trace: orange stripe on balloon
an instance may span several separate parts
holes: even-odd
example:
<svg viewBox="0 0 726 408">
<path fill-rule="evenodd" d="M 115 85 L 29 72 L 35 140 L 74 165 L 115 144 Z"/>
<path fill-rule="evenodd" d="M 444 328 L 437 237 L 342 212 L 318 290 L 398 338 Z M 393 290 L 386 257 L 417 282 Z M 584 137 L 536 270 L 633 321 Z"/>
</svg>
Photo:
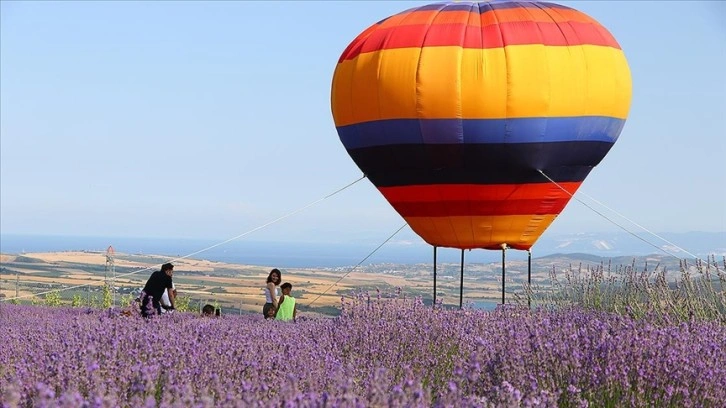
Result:
<svg viewBox="0 0 726 408">
<path fill-rule="evenodd" d="M 501 249 L 501 245 L 505 244 L 510 248 L 525 250 L 530 249 L 537 239 L 555 219 L 557 215 L 511 215 L 509 216 L 439 217 L 404 217 L 410 227 L 430 245 L 466 249 L 482 248 L 487 249 Z"/>
<path fill-rule="evenodd" d="M 476 200 L 454 201 L 445 200 L 436 202 L 394 202 L 390 203 L 399 214 L 404 217 L 437 217 L 460 216 L 488 216 L 511 215 L 555 215 L 560 213 L 569 201 L 569 197 L 556 199 L 504 200 Z"/>
<path fill-rule="evenodd" d="M 516 47 L 482 49 L 462 48 L 457 46 L 389 49 L 360 54 L 355 59 L 343 61 L 336 66 L 332 87 L 332 109 L 336 127 L 384 119 L 488 119 L 552 117 L 601 116 L 626 119 L 632 93 L 630 73 L 623 51 L 615 48 L 590 45 L 562 46 L 521 45 Z"/>
</svg>

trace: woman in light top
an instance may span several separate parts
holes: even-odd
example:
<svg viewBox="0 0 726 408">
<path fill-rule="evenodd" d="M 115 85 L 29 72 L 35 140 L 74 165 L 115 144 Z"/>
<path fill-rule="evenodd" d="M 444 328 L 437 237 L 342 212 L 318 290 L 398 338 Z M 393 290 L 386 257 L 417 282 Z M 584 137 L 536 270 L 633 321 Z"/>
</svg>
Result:
<svg viewBox="0 0 726 408">
<path fill-rule="evenodd" d="M 269 273 L 267 279 L 267 283 L 265 289 L 266 302 L 263 307 L 263 314 L 266 319 L 274 319 L 278 306 L 278 300 L 280 295 L 279 290 L 279 286 L 281 282 L 281 272 L 276 268 Z"/>
</svg>

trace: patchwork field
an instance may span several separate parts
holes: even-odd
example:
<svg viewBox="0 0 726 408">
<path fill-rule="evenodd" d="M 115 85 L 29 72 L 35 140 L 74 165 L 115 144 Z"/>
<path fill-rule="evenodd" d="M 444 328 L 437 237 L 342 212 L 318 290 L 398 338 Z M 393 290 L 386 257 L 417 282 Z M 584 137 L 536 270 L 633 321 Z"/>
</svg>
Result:
<svg viewBox="0 0 726 408">
<path fill-rule="evenodd" d="M 74 295 L 89 301 L 94 297 L 98 297 L 105 282 L 112 282 L 117 296 L 114 300 L 119 304 L 123 296 L 130 297 L 143 286 L 149 275 L 168 259 L 156 255 L 115 254 L 111 264 L 103 252 L 68 251 L 15 255 L 3 254 L 0 260 L 0 298 L 18 298 L 21 303 L 42 302 L 46 293 L 57 290 L 64 302 L 69 302 Z M 428 303 L 432 298 L 432 264 L 413 265 L 370 265 L 357 268 L 314 268 L 282 269 L 283 281 L 292 283 L 302 313 L 333 315 L 338 313 L 342 296 L 351 295 L 358 291 L 370 291 L 375 295 L 376 289 L 389 293 L 399 287 L 405 296 L 420 296 Z M 258 313 L 264 302 L 263 288 L 270 266 L 239 265 L 196 259 L 174 260 L 175 270 L 174 280 L 180 296 L 188 298 L 192 307 L 206 303 L 217 303 L 228 313 Z M 486 265 L 467 265 L 465 272 L 465 302 L 496 302 L 500 297 L 499 272 Z M 438 265 L 437 295 L 446 305 L 459 306 L 460 265 Z"/>
<path fill-rule="evenodd" d="M 105 282 L 114 283 L 114 304 L 119 305 L 133 297 L 141 289 L 151 273 L 170 260 L 165 256 L 115 253 L 111 264 L 103 252 L 85 251 L 12 254 L 0 254 L 0 299 L 17 299 L 22 303 L 42 303 L 48 293 L 57 291 L 63 303 L 70 303 L 74 297 L 88 304 L 98 303 Z M 281 268 L 284 281 L 292 283 L 294 296 L 298 299 L 299 312 L 314 315 L 338 315 L 342 296 L 350 296 L 360 291 L 391 293 L 399 289 L 405 297 L 421 297 L 424 303 L 431 303 L 433 295 L 433 264 L 371 264 L 358 267 L 316 268 Z M 173 261 L 175 268 L 174 282 L 182 299 L 188 300 L 190 307 L 197 309 L 206 303 L 216 303 L 227 313 L 260 313 L 264 298 L 263 289 L 266 277 L 272 267 L 224 263 L 201 259 L 181 259 Z M 563 255 L 534 259 L 532 263 L 532 284 L 549 283 L 552 270 L 560 273 L 593 267 L 612 269 L 613 274 L 620 274 L 626 268 L 640 268 L 655 265 L 668 270 L 670 274 L 679 274 L 679 261 L 653 255 L 639 259 L 624 257 L 610 260 L 589 256 L 587 260 Z M 470 302 L 477 306 L 490 308 L 501 301 L 501 263 L 486 264 L 465 264 L 463 285 L 463 303 Z M 450 307 L 459 307 L 461 277 L 459 264 L 438 264 L 437 269 L 437 300 Z M 522 285 L 527 279 L 527 264 L 523 261 L 507 261 L 506 291 L 507 303 L 522 302 L 524 298 Z"/>
</svg>

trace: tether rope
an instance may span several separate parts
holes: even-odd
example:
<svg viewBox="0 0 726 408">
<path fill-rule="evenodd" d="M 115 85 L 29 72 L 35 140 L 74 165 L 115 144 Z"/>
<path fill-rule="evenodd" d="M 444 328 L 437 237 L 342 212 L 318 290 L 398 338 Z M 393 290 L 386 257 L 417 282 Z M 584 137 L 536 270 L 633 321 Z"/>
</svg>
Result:
<svg viewBox="0 0 726 408">
<path fill-rule="evenodd" d="M 346 273 L 342 276 L 334 283 L 329 286 L 325 291 L 321 293 L 312 301 L 306 305 L 306 308 L 310 306 L 322 296 L 326 294 L 332 287 L 337 285 L 340 281 L 346 277 L 351 273 L 370 257 L 374 254 L 384 245 L 404 228 L 408 225 L 407 223 L 403 225 L 387 238 L 377 247 L 364 258 L 354 266 Z"/>
<path fill-rule="evenodd" d="M 632 232 L 623 226 L 603 214 L 575 196 L 551 178 L 541 170 L 537 171 L 559 188 L 573 198 L 588 208 L 636 238 L 664 253 L 680 260 L 681 258 L 674 254 L 643 238 Z M 581 194 L 592 200 L 611 211 L 640 228 L 696 259 L 700 259 L 699 257 L 658 235 L 650 231 L 644 227 L 598 201 L 581 191 Z"/>
<path fill-rule="evenodd" d="M 231 242 L 282 220 L 303 211 L 308 208 L 343 191 L 357 183 L 367 176 L 363 175 L 358 179 L 331 193 L 300 208 L 257 227 L 236 236 L 197 251 L 191 253 L 181 257 L 170 259 L 169 262 L 173 262 L 185 259 Z M 65 288 L 50 290 L 33 294 L 2 299 L 4 302 L 33 297 L 40 296 L 51 293 L 57 293 L 80 288 L 94 286 L 99 286 L 106 283 L 106 280 L 102 281 L 94 282 L 72 286 Z M 162 265 L 158 264 L 131 272 L 123 274 L 117 275 L 114 280 L 154 269 Z"/>
</svg>

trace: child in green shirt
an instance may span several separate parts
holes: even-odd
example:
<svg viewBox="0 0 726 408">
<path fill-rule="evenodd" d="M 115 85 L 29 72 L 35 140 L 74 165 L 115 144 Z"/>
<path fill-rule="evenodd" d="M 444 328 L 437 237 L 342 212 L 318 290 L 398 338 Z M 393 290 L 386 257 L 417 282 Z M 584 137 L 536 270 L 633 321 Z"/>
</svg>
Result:
<svg viewBox="0 0 726 408">
<path fill-rule="evenodd" d="M 277 320 L 288 321 L 295 321 L 296 317 L 296 299 L 290 295 L 292 289 L 292 285 L 288 282 L 284 282 L 280 287 L 282 291 L 282 295 L 281 295 L 278 303 L 278 307 L 276 317 Z"/>
</svg>

